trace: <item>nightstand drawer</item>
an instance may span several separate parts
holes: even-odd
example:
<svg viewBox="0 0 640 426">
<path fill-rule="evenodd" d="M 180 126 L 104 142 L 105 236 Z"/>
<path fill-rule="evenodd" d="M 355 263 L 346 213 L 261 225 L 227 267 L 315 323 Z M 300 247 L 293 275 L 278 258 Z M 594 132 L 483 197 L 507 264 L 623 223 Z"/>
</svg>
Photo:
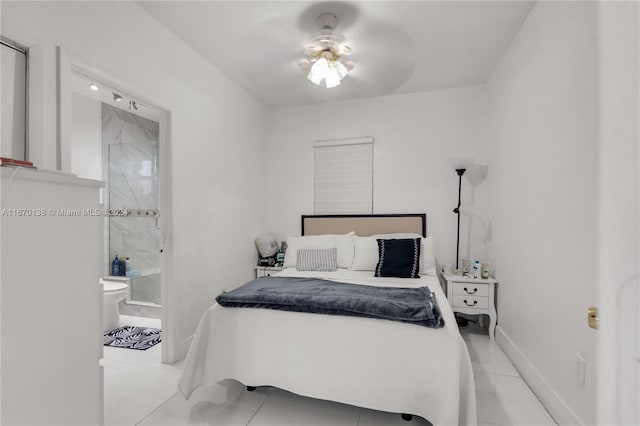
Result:
<svg viewBox="0 0 640 426">
<path fill-rule="evenodd" d="M 464 308 L 487 309 L 489 306 L 488 297 L 482 297 L 467 295 L 453 295 L 453 299 L 452 304 L 453 307 Z"/>
<path fill-rule="evenodd" d="M 489 297 L 489 284 L 476 283 L 454 282 L 452 284 L 452 293 L 455 295 L 474 296 Z"/>
<path fill-rule="evenodd" d="M 270 267 L 264 267 L 258 266 L 256 267 L 255 268 L 256 274 L 256 278 L 263 277 L 269 277 L 279 272 L 284 268 L 280 267 L 274 267 L 276 266 Z"/>
</svg>

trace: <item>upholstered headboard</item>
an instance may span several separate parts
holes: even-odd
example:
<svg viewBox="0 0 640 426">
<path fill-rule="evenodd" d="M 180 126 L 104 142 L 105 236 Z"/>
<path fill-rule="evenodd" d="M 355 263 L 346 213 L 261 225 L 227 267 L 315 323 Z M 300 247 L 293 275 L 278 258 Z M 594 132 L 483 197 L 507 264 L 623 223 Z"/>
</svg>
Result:
<svg viewBox="0 0 640 426">
<path fill-rule="evenodd" d="M 426 214 L 375 214 L 371 215 L 302 215 L 302 223 L 301 235 L 342 234 L 353 231 L 360 236 L 369 236 L 375 234 L 398 233 L 416 233 L 426 237 Z"/>
</svg>

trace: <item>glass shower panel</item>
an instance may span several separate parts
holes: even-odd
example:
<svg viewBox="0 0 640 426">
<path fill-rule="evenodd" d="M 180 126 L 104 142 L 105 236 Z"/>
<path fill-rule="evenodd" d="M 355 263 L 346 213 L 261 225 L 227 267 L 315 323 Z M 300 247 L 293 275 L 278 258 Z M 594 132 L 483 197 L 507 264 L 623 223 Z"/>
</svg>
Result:
<svg viewBox="0 0 640 426">
<path fill-rule="evenodd" d="M 160 255 L 161 233 L 158 225 L 159 205 L 159 180 L 158 159 L 159 147 L 157 141 L 109 144 L 109 208 L 113 210 L 127 209 L 127 216 L 110 216 L 109 221 L 109 248 L 110 260 L 117 255 L 121 259 L 130 257 L 131 296 L 132 301 L 160 304 Z"/>
</svg>

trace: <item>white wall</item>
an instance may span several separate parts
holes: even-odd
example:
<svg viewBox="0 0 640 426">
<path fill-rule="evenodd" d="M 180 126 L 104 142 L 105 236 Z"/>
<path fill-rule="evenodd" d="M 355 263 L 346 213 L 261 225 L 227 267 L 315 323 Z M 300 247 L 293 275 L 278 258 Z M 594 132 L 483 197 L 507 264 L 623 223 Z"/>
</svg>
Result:
<svg viewBox="0 0 640 426">
<path fill-rule="evenodd" d="M 102 180 L 102 122 L 101 103 L 98 101 L 73 92 L 71 104 L 71 172 L 76 174 L 81 177 L 98 180 Z"/>
<path fill-rule="evenodd" d="M 314 164 L 312 142 L 317 139 L 327 139 L 369 136 L 375 137 L 374 152 L 374 213 L 427 213 L 427 233 L 435 237 L 437 242 L 436 250 L 439 261 L 443 263 L 455 262 L 456 215 L 451 211 L 457 204 L 458 178 L 450 161 L 466 157 L 477 157 L 482 153 L 480 127 L 480 113 L 484 90 L 480 85 L 456 89 L 390 96 L 299 107 L 275 108 L 270 115 L 268 138 L 268 180 L 254 183 L 268 192 L 269 228 L 279 240 L 291 235 L 300 235 L 300 214 L 314 214 L 313 179 Z M 479 233 L 479 226 L 476 221 L 473 226 L 476 231 L 471 242 L 471 256 L 481 256 L 482 248 Z M 476 193 L 476 209 L 481 213 L 483 209 L 483 191 L 480 186 Z M 461 258 L 466 251 L 467 220 L 463 220 Z M 470 196 L 469 184 L 464 182 L 463 196 L 467 201 Z"/>
<path fill-rule="evenodd" d="M 487 87 L 487 155 L 490 173 L 487 182 L 488 202 L 487 209 L 492 220 L 493 236 L 489 249 L 496 268 L 496 278 L 500 281 L 498 292 L 499 342 L 505 349 L 528 382 L 560 424 L 595 424 L 596 358 L 596 332 L 586 326 L 586 309 L 596 303 L 597 149 L 598 94 L 597 87 L 597 39 L 596 2 L 537 2 L 491 77 Z M 574 377 L 576 353 L 582 353 L 587 361 L 586 386 L 579 386 Z"/>
<path fill-rule="evenodd" d="M 253 239 L 266 228 L 266 193 L 259 185 L 266 173 L 265 107 L 245 92 L 133 2 L 1 2 L 3 35 L 30 46 L 45 43 L 63 45 L 72 61 L 78 61 L 111 78 L 126 92 L 151 101 L 171 112 L 170 133 L 171 225 L 166 252 L 172 256 L 169 290 L 163 297 L 173 320 L 163 325 L 173 339 L 169 342 L 170 358 L 178 358 L 184 355 L 201 314 L 209 307 L 222 286 L 239 285 L 252 277 L 256 253 Z"/>
<path fill-rule="evenodd" d="M 102 420 L 102 368 L 99 364 L 103 349 L 100 339 L 102 314 L 101 293 L 98 281 L 102 251 L 101 216 L 63 216 L 50 212 L 38 215 L 37 209 L 94 209 L 99 207 L 98 196 L 100 182 L 78 179 L 70 175 L 27 169 L 14 169 L 2 167 L 0 171 L 0 209 L 29 209 L 35 214 L 21 216 L 1 215 L 0 220 L 0 282 L 2 297 L 0 301 L 0 402 L 1 406 L 0 425 L 99 425 Z"/>
</svg>

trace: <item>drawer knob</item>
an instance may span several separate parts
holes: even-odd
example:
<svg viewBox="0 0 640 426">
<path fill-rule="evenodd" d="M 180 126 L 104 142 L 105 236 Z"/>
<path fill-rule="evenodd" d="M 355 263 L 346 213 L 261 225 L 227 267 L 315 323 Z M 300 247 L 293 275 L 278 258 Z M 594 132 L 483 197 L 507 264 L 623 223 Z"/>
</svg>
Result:
<svg viewBox="0 0 640 426">
<path fill-rule="evenodd" d="M 469 304 L 465 298 L 463 301 L 465 304 L 465 305 L 469 306 L 473 306 L 477 305 L 478 301 L 476 300 L 474 300 L 472 304 Z"/>
<path fill-rule="evenodd" d="M 464 291 L 468 294 L 475 294 L 478 290 L 479 289 L 475 288 L 474 287 L 473 292 L 471 292 L 466 288 L 468 287 L 464 287 Z"/>
</svg>

